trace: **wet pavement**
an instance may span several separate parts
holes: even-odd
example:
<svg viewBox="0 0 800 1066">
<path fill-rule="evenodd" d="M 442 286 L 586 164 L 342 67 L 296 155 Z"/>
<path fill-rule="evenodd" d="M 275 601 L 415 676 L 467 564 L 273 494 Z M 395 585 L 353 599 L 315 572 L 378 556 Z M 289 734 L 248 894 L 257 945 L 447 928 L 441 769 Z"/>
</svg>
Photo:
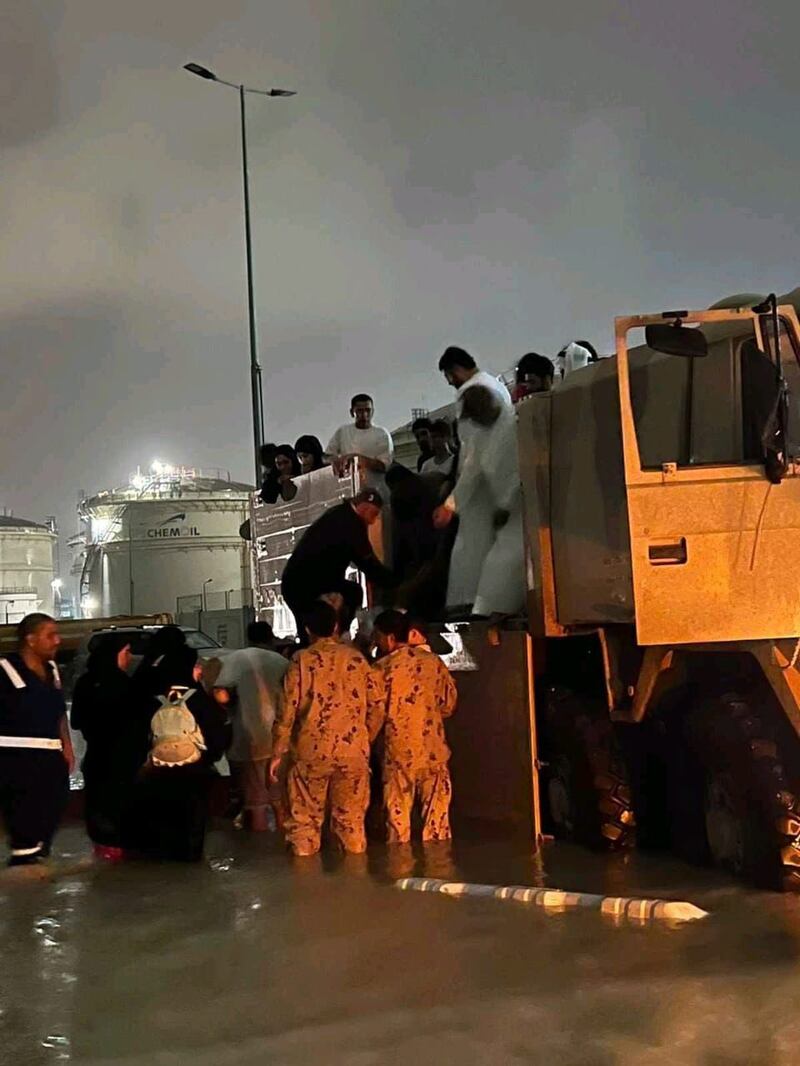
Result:
<svg viewBox="0 0 800 1066">
<path fill-rule="evenodd" d="M 66 876 L 51 883 L 0 889 L 0 1062 L 24 1066 L 58 1062 L 211 1066 L 255 1064 L 601 1064 L 794 1064 L 800 1061 L 800 899 L 749 891 L 715 874 L 647 856 L 599 857 L 565 845 L 549 846 L 542 861 L 527 855 L 524 845 L 473 842 L 387 858 L 387 849 L 377 848 L 365 861 L 328 858 L 290 861 L 276 840 L 236 832 L 225 826 L 209 835 L 207 862 L 198 868 L 131 864 Z M 689 899 L 712 912 L 708 920 L 678 928 L 620 926 L 594 912 L 551 915 L 521 904 L 400 892 L 390 882 L 410 874 L 498 883 L 544 884 L 586 891 Z M 71 861 L 88 851 L 80 830 L 70 827 L 59 835 L 60 852 Z"/>
</svg>

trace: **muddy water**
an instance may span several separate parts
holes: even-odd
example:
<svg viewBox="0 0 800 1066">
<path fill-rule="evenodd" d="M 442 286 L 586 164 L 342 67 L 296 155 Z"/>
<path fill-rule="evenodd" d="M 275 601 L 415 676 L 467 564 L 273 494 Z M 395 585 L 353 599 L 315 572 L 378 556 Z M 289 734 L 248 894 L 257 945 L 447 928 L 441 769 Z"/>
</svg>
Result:
<svg viewBox="0 0 800 1066">
<path fill-rule="evenodd" d="M 381 849 L 364 862 L 329 859 L 290 862 L 276 843 L 224 829 L 210 835 L 207 863 L 195 869 L 141 864 L 108 868 L 43 885 L 0 891 L 0 1062 L 22 1066 L 59 1062 L 210 1066 L 253 1064 L 560 1064 L 796 1064 L 800 1059 L 800 900 L 744 891 L 724 879 L 646 857 L 605 860 L 562 845 L 548 849 L 541 863 L 509 844 L 462 844 L 452 849 L 388 857 Z M 519 904 L 398 892 L 390 880 L 409 873 L 497 882 L 544 883 L 592 891 L 685 897 L 714 912 L 706 922 L 680 928 L 615 926 L 591 912 L 551 916 Z M 80 832 L 68 828 L 60 837 L 61 851 L 75 856 L 86 849 Z"/>
</svg>

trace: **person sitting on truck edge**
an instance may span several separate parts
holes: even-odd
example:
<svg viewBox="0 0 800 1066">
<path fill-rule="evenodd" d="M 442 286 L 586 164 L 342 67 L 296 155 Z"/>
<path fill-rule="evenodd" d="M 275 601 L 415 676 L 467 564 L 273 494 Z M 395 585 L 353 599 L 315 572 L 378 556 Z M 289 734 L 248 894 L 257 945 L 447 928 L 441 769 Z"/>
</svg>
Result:
<svg viewBox="0 0 800 1066">
<path fill-rule="evenodd" d="M 360 583 L 346 579 L 347 570 L 352 566 L 361 570 L 368 580 L 381 587 L 390 587 L 396 584 L 394 573 L 380 562 L 373 552 L 368 535 L 368 527 L 378 519 L 384 501 L 375 489 L 364 489 L 355 496 L 326 511 L 306 529 L 285 566 L 281 582 L 283 599 L 296 618 L 298 636 L 303 644 L 305 631 L 302 619 L 306 611 L 325 593 L 341 592 L 351 622 L 363 598 Z"/>
<path fill-rule="evenodd" d="M 275 465 L 276 445 L 272 443 L 266 443 L 259 448 L 259 458 L 262 470 L 262 480 L 260 496 L 263 502 L 270 504 L 277 502 L 280 494 L 280 485 L 278 479 L 278 475 Z"/>
<path fill-rule="evenodd" d="M 295 451 L 300 467 L 301 473 L 306 474 L 325 467 L 324 452 L 320 439 L 312 435 L 300 435 L 295 444 Z"/>
<path fill-rule="evenodd" d="M 283 501 L 288 502 L 294 499 L 297 494 L 297 488 L 292 479 L 300 475 L 302 471 L 294 448 L 288 444 L 281 444 L 275 450 L 274 464 L 276 473 L 279 494 L 275 502 Z"/>
<path fill-rule="evenodd" d="M 383 491 L 383 476 L 393 459 L 394 447 L 390 433 L 382 427 L 373 425 L 374 403 L 368 394 L 356 394 L 351 400 L 350 413 L 354 421 L 341 426 L 336 430 L 327 447 L 326 453 L 331 460 L 338 476 L 345 476 L 353 461 L 358 461 L 364 476 L 365 485 Z"/>
<path fill-rule="evenodd" d="M 517 365 L 515 373 L 516 383 L 512 393 L 512 401 L 515 405 L 528 395 L 550 391 L 553 385 L 555 370 L 553 363 L 549 358 L 534 352 L 529 352 L 522 357 Z"/>
<path fill-rule="evenodd" d="M 409 621 L 407 616 L 395 609 L 377 616 L 374 627 L 375 639 L 382 656 L 372 668 L 379 680 L 379 695 L 384 724 L 383 784 L 388 844 L 408 843 L 411 835 L 411 815 L 416 800 L 419 804 L 423 818 L 422 839 L 427 842 L 451 839 L 449 809 L 452 790 L 448 766 L 450 751 L 445 737 L 444 720 L 455 711 L 457 692 L 452 676 L 438 656 L 422 646 L 409 647 Z"/>
<path fill-rule="evenodd" d="M 412 423 L 411 429 L 417 443 L 419 450 L 419 454 L 417 460 L 417 472 L 420 473 L 423 465 L 433 454 L 433 450 L 431 438 L 431 433 L 432 421 L 426 416 L 422 416 L 415 419 Z"/>
<path fill-rule="evenodd" d="M 54 660 L 60 641 L 56 623 L 49 615 L 34 612 L 22 619 L 17 628 L 18 651 L 0 658 L 0 808 L 9 838 L 10 850 L 9 866 L 39 865 L 46 856 L 69 797 L 69 777 L 74 760 L 59 672 Z"/>
<path fill-rule="evenodd" d="M 296 857 L 318 853 L 326 807 L 330 801 L 330 834 L 345 852 L 361 853 L 366 850 L 365 817 L 369 799 L 369 751 L 380 726 L 380 711 L 372 668 L 361 653 L 337 639 L 336 611 L 329 604 L 318 601 L 311 606 L 304 619 L 311 646 L 296 653 L 284 678 L 284 696 L 273 726 L 273 754 L 270 766 L 271 780 L 277 782 L 283 759 L 288 755 L 290 764 L 287 775 L 289 815 L 286 825 L 287 841 Z"/>
</svg>

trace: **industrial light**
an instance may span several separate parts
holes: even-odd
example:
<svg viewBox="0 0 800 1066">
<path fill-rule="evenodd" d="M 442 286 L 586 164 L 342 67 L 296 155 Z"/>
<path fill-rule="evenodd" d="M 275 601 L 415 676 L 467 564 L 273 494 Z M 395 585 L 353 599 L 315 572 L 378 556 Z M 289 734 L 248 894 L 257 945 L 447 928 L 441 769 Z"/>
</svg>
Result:
<svg viewBox="0 0 800 1066">
<path fill-rule="evenodd" d="M 92 537 L 95 542 L 101 541 L 105 539 L 111 531 L 115 520 L 109 517 L 93 517 L 91 520 L 91 531 Z"/>
<path fill-rule="evenodd" d="M 82 602 L 82 607 L 86 610 L 92 610 L 96 609 L 98 605 L 97 600 L 92 597 L 86 597 Z"/>
<path fill-rule="evenodd" d="M 147 485 L 148 479 L 138 471 L 130 479 L 130 484 L 135 490 L 140 491 Z"/>
</svg>

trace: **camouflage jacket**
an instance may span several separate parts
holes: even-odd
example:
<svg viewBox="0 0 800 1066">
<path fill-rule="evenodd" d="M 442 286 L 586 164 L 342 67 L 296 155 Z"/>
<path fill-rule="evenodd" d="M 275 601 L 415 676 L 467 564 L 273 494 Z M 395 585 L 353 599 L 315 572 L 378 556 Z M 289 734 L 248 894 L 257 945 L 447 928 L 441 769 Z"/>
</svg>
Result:
<svg viewBox="0 0 800 1066">
<path fill-rule="evenodd" d="M 379 731 L 381 722 L 377 689 L 370 665 L 359 652 L 333 638 L 318 641 L 295 655 L 284 678 L 284 697 L 273 726 L 273 755 L 282 755 L 290 751 L 294 762 L 320 768 L 367 766 L 371 742 Z"/>
<path fill-rule="evenodd" d="M 452 676 L 439 657 L 425 648 L 402 646 L 376 663 L 372 670 L 379 680 L 379 694 L 385 724 L 384 743 L 384 762 L 386 766 L 395 766 L 416 771 L 443 765 L 449 760 L 450 752 L 445 736 L 443 719 L 451 715 L 456 707 L 457 692 Z"/>
</svg>

